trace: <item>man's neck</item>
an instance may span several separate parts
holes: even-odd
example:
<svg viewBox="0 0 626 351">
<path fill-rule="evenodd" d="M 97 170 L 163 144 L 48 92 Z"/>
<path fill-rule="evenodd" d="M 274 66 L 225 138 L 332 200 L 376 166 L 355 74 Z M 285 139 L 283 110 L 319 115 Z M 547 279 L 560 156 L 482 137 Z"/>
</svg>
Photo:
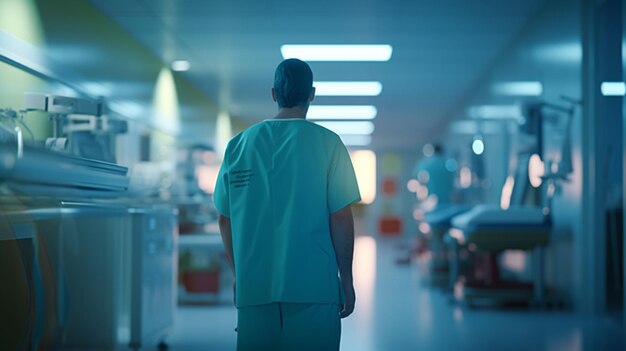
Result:
<svg viewBox="0 0 626 351">
<path fill-rule="evenodd" d="M 280 108 L 277 114 L 274 118 L 277 119 L 305 119 L 308 110 L 308 106 L 304 107 L 305 106 L 295 106 L 297 107 L 285 108 Z"/>
</svg>

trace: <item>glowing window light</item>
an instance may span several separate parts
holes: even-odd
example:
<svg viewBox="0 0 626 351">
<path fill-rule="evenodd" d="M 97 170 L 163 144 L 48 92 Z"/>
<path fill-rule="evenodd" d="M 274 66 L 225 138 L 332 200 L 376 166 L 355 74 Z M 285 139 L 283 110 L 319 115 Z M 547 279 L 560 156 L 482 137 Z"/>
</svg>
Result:
<svg viewBox="0 0 626 351">
<path fill-rule="evenodd" d="M 529 180 L 532 186 L 536 188 L 540 187 L 542 183 L 542 176 L 544 175 L 545 169 L 544 164 L 538 154 L 534 154 L 530 157 L 529 161 L 528 174 Z"/>
<path fill-rule="evenodd" d="M 180 72 L 188 71 L 191 67 L 191 65 L 189 61 L 185 60 L 176 60 L 171 63 L 171 68 L 173 71 Z"/>
<path fill-rule="evenodd" d="M 307 114 L 307 119 L 327 119 L 350 120 L 354 119 L 363 120 L 370 120 L 375 118 L 377 114 L 377 110 L 376 107 L 369 105 L 316 105 L 310 107 Z"/>
<path fill-rule="evenodd" d="M 391 58 L 393 50 L 390 45 L 281 45 L 281 52 L 284 59 L 295 58 L 306 61 L 387 61 Z"/>
<path fill-rule="evenodd" d="M 316 96 L 377 96 L 381 94 L 382 90 L 382 85 L 379 81 L 346 82 L 319 81 L 312 83 L 316 90 L 315 93 Z"/>
<path fill-rule="evenodd" d="M 508 176 L 502 189 L 500 204 L 503 210 L 507 210 L 510 206 L 511 199 L 513 191 L 515 181 L 513 176 Z"/>
<path fill-rule="evenodd" d="M 337 121 L 332 121 L 328 122 L 322 121 L 316 122 L 316 123 L 340 135 L 369 135 L 373 133 L 375 128 L 373 123 L 368 121 L 341 122 Z"/>
<path fill-rule="evenodd" d="M 543 92 L 543 86 L 541 82 L 535 81 L 521 81 L 517 82 L 504 82 L 495 84 L 493 88 L 493 92 L 498 95 L 517 96 L 541 96 Z"/>
<path fill-rule="evenodd" d="M 345 145 L 348 146 L 367 146 L 371 144 L 372 139 L 371 135 L 341 135 L 340 137 Z"/>
<path fill-rule="evenodd" d="M 374 152 L 370 150 L 356 150 L 350 152 L 351 159 L 354 167 L 361 196 L 361 202 L 365 204 L 371 204 L 374 200 L 376 196 L 376 156 Z"/>
<path fill-rule="evenodd" d="M 626 84 L 623 82 L 603 82 L 601 85 L 601 91 L 603 96 L 622 96 L 626 95 Z"/>
<path fill-rule="evenodd" d="M 484 142 L 480 139 L 475 139 L 472 144 L 472 148 L 473 152 L 477 155 L 482 155 L 485 149 Z"/>
<path fill-rule="evenodd" d="M 462 167 L 459 173 L 460 186 L 465 189 L 469 188 L 471 186 L 472 182 L 472 173 L 469 167 L 465 166 L 463 167 Z"/>
</svg>

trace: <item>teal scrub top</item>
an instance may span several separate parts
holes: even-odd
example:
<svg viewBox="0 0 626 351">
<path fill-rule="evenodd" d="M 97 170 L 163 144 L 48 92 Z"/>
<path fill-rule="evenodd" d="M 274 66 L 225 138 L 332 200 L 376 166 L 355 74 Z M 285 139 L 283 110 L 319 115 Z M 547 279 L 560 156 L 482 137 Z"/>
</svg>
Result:
<svg viewBox="0 0 626 351">
<path fill-rule="evenodd" d="M 215 206 L 222 216 L 230 217 L 231 223 L 237 290 L 236 294 L 237 308 L 276 302 L 305 303 L 342 303 L 342 297 L 338 276 L 338 268 L 330 234 L 329 215 L 360 200 L 356 177 L 347 149 L 336 134 L 314 123 L 301 119 L 274 119 L 261 122 L 247 129 L 231 140 L 227 147 L 214 192 Z"/>
</svg>

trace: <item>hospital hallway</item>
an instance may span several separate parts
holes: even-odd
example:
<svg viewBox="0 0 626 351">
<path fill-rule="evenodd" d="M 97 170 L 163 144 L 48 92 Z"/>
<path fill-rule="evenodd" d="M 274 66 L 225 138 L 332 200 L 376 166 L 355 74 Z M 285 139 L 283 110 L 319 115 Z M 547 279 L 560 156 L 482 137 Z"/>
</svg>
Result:
<svg viewBox="0 0 626 351">
<path fill-rule="evenodd" d="M 406 242 L 398 239 L 374 239 L 369 236 L 361 236 L 356 239 L 355 256 L 355 281 L 357 296 L 357 307 L 353 315 L 343 320 L 341 350 L 348 351 L 473 350 L 543 350 L 547 351 L 566 350 L 574 351 L 591 350 L 625 350 L 626 344 L 620 323 L 609 317 L 580 317 L 565 311 L 534 311 L 522 308 L 504 311 L 488 307 L 469 308 L 452 302 L 449 294 L 428 287 L 425 282 L 425 274 L 416 263 L 409 265 L 400 265 L 395 262 L 406 250 Z M 234 329 L 236 322 L 236 309 L 229 304 L 217 306 L 180 306 L 177 311 L 178 326 L 168 341 L 172 351 L 193 351 L 234 350 L 236 341 Z"/>
<path fill-rule="evenodd" d="M 0 0 L 0 351 L 350 351 L 626 351 L 626 0 L 82 0 Z M 341 300 L 346 302 L 339 316 L 334 312 Z"/>
</svg>

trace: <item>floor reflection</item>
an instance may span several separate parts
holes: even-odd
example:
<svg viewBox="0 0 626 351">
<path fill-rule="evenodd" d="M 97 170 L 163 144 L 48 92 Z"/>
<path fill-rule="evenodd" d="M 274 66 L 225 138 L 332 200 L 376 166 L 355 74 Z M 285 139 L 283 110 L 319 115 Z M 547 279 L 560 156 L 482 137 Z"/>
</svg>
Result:
<svg viewBox="0 0 626 351">
<path fill-rule="evenodd" d="M 523 310 L 473 309 L 451 303 L 449 295 L 426 285 L 423 273 L 414 265 L 397 265 L 394 260 L 405 252 L 398 250 L 400 240 L 359 236 L 355 244 L 354 268 L 357 303 L 355 313 L 342 321 L 342 351 L 481 350 L 545 350 L 549 351 L 572 350 L 625 350 L 623 327 L 608 318 L 594 317 L 581 317 L 568 311 L 537 311 Z M 171 350 L 191 351 L 196 350 L 235 350 L 236 335 L 233 331 L 237 314 L 233 306 L 223 306 L 183 307 L 179 309 L 176 330 L 170 339 Z"/>
</svg>

